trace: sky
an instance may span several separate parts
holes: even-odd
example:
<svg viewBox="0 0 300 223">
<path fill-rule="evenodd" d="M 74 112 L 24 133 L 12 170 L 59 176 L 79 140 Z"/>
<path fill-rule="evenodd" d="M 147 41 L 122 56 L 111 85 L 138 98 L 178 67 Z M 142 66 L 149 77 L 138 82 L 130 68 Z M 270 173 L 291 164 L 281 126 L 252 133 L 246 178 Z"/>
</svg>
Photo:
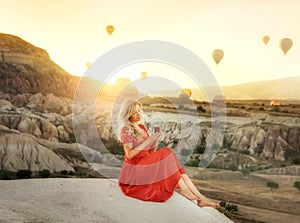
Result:
<svg viewBox="0 0 300 223">
<path fill-rule="evenodd" d="M 72 75 L 83 76 L 87 70 L 86 63 L 95 61 L 104 54 L 113 48 L 136 41 L 147 40 L 156 40 L 172 42 L 193 52 L 205 63 L 221 86 L 233 85 L 250 82 L 256 82 L 300 75 L 300 1 L 296 0 L 155 0 L 148 1 L 132 0 L 6 0 L 0 0 L 0 32 L 15 35 L 36 46 L 45 49 L 49 54 L 51 59 Z M 119 71 L 108 80 L 112 82 L 119 76 L 127 77 L 134 81 L 138 79 L 141 72 L 147 72 L 148 76 L 159 76 L 169 79 L 183 87 L 192 87 L 196 85 L 183 71 L 169 65 L 143 63 L 130 66 Z M 285 56 L 279 47 L 279 40 L 286 37 L 293 39 L 293 46 Z M 214 49 L 220 49 L 224 50 L 224 57 L 217 66 L 211 56 Z M 111 24 L 116 28 L 111 37 L 106 31 L 106 26 Z M 266 46 L 261 39 L 266 35 L 271 38 Z"/>
</svg>

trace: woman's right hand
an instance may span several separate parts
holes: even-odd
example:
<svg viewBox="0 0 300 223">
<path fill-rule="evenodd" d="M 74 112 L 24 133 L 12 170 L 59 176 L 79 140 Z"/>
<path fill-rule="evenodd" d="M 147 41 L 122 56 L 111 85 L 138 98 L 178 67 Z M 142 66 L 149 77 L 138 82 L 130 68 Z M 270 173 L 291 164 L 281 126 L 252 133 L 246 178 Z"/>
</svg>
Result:
<svg viewBox="0 0 300 223">
<path fill-rule="evenodd" d="M 156 132 L 150 135 L 149 138 L 149 143 L 153 144 L 154 142 L 155 144 L 156 140 L 157 142 L 162 133 L 163 132 L 160 131 Z"/>
</svg>

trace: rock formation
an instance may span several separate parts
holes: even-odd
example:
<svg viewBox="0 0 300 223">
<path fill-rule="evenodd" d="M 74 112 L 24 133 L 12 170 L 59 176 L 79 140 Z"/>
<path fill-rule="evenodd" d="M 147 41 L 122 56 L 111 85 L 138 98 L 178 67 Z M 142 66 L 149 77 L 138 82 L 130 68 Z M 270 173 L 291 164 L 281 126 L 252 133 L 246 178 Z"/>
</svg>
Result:
<svg viewBox="0 0 300 223">
<path fill-rule="evenodd" d="M 299 153 L 300 143 L 300 126 L 289 126 L 285 124 L 271 123 L 266 122 L 262 122 L 259 124 L 255 123 L 239 126 L 238 128 L 230 130 L 230 135 L 227 135 L 227 140 L 228 146 L 242 150 L 249 151 L 251 155 L 261 156 L 272 159 L 277 160 L 283 161 L 290 157 L 294 154 Z"/>
<path fill-rule="evenodd" d="M 19 131 L 10 129 L 0 124 L 0 170 L 3 170 L 12 172 L 16 172 L 21 169 L 30 170 L 34 172 L 42 171 L 44 169 L 48 170 L 52 173 L 59 173 L 62 171 L 70 171 L 74 172 L 76 168 L 80 167 L 85 168 L 91 168 L 88 163 L 99 163 L 103 162 L 109 163 L 113 163 L 118 166 L 122 165 L 120 161 L 110 154 L 103 155 L 99 152 L 77 143 L 61 143 L 56 141 L 39 138 L 27 133 L 22 133 Z"/>
<path fill-rule="evenodd" d="M 1 170 L 15 172 L 22 169 L 34 171 L 41 171 L 44 169 L 48 170 L 53 173 L 54 172 L 60 172 L 63 170 L 70 171 L 74 172 L 74 168 L 67 162 L 56 154 L 56 153 L 40 144 L 38 142 L 34 136 L 27 134 L 21 133 L 17 131 L 10 130 L 6 127 L 0 125 L 0 164 Z"/>
<path fill-rule="evenodd" d="M 91 97 L 91 92 L 93 93 L 97 92 L 101 83 L 96 80 L 88 78 L 81 79 L 80 77 L 74 76 L 69 74 L 51 60 L 48 54 L 45 50 L 34 46 L 18 37 L 12 35 L 0 33 L 0 88 L 2 92 L 8 93 L 13 95 L 27 93 L 36 93 L 47 94 L 52 93 L 57 96 L 72 98 L 76 91 L 77 86 L 80 81 L 90 90 L 84 93 L 84 97 Z M 17 98 L 23 102 L 22 98 Z"/>
<path fill-rule="evenodd" d="M 113 223 L 146 223 L 155 222 L 159 223 L 163 222 L 186 223 L 196 222 L 207 223 L 232 223 L 232 221 L 216 210 L 208 207 L 200 208 L 194 203 L 190 201 L 176 192 L 170 199 L 163 203 L 157 202 L 146 202 L 128 197 L 123 194 L 119 188 L 118 184 L 115 180 L 101 179 L 57 179 L 47 179 L 41 180 L 37 179 L 17 181 L 0 181 L 1 194 L 0 207 L 0 222 L 48 222 L 75 223 L 90 222 Z"/>
</svg>

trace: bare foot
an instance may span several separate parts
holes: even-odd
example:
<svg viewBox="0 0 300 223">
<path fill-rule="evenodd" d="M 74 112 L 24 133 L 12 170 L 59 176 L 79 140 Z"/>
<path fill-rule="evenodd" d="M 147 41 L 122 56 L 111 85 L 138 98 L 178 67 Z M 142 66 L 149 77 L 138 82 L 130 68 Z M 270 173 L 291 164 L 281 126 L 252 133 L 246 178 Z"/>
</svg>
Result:
<svg viewBox="0 0 300 223">
<path fill-rule="evenodd" d="M 197 203 L 199 207 L 205 207 L 209 206 L 207 207 L 219 208 L 220 206 L 219 204 L 209 200 L 210 199 L 208 199 L 204 197 L 202 197 Z"/>
<path fill-rule="evenodd" d="M 198 200 L 198 198 L 188 189 L 185 190 L 179 189 L 179 193 L 187 198 L 187 199 L 192 200 Z"/>
</svg>

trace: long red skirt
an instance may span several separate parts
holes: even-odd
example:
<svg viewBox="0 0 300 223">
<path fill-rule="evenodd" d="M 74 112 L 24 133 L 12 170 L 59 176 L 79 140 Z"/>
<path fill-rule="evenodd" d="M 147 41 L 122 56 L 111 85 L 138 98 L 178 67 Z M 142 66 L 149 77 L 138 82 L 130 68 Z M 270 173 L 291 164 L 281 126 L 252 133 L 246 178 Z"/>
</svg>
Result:
<svg viewBox="0 0 300 223">
<path fill-rule="evenodd" d="M 127 159 L 126 156 L 122 167 L 119 179 L 119 185 L 123 193 L 128 196 L 142 200 L 146 201 L 163 202 L 172 196 L 173 193 L 181 176 L 185 171 L 175 155 L 171 149 L 167 148 L 162 148 L 150 154 L 147 150 L 142 151 L 132 159 Z"/>
</svg>

